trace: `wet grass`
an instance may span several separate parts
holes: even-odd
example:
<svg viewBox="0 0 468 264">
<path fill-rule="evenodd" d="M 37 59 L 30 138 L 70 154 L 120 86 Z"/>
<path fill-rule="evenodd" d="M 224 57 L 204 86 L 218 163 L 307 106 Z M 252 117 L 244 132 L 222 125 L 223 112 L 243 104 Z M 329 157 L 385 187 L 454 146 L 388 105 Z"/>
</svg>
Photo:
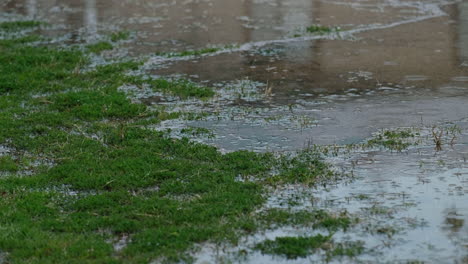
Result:
<svg viewBox="0 0 468 264">
<path fill-rule="evenodd" d="M 306 28 L 306 32 L 310 33 L 319 34 L 325 34 L 330 33 L 334 31 L 335 31 L 335 29 L 331 27 L 324 26 L 318 25 L 313 25 Z"/>
<path fill-rule="evenodd" d="M 210 130 L 205 128 L 197 127 L 188 127 L 181 130 L 182 135 L 183 134 L 196 137 L 199 136 L 204 136 L 209 138 L 213 138 L 214 136 L 213 132 Z"/>
<path fill-rule="evenodd" d="M 305 34 L 321 35 L 325 35 L 334 33 L 338 34 L 342 30 L 338 27 L 329 27 L 320 25 L 316 24 L 318 25 L 313 25 L 309 26 L 304 29 L 304 28 L 299 29 L 294 32 L 293 37 L 298 38 L 296 37 L 301 37 Z"/>
<path fill-rule="evenodd" d="M 0 157 L 0 172 L 16 172 L 18 169 L 18 167 L 15 161 L 12 157 L 8 156 L 2 156 L 4 157 Z"/>
<path fill-rule="evenodd" d="M 338 243 L 333 242 L 332 235 L 325 236 L 321 234 L 318 234 L 314 236 L 287 237 L 278 237 L 272 241 L 268 239 L 254 246 L 254 250 L 257 250 L 265 254 L 282 256 L 288 259 L 293 259 L 304 258 L 315 253 L 319 250 L 325 252 L 324 260 L 328 262 L 335 258 L 344 258 L 342 257 L 353 258 L 362 254 L 365 250 L 364 243 L 361 241 L 350 241 Z"/>
<path fill-rule="evenodd" d="M 316 250 L 320 248 L 331 239 L 331 236 L 324 236 L 320 234 L 315 236 L 301 237 L 279 237 L 274 240 L 267 240 L 263 242 L 256 245 L 255 249 L 260 251 L 264 254 L 270 254 L 283 256 L 290 259 L 304 258 L 311 254 Z"/>
<path fill-rule="evenodd" d="M 126 75 L 127 71 L 139 69 L 140 62 L 124 62 L 88 68 L 88 56 L 77 49 L 59 49 L 21 45 L 32 39 L 18 39 L 0 40 L 0 144 L 15 151 L 0 158 L 0 170 L 12 173 L 0 178 L 0 251 L 6 253 L 6 263 L 148 263 L 157 259 L 166 262 L 191 261 L 187 252 L 196 244 L 208 241 L 234 243 L 241 237 L 264 227 L 256 218 L 254 212 L 265 203 L 266 184 L 300 183 L 311 184 L 334 175 L 329 166 L 315 153 L 307 152 L 291 156 L 276 156 L 271 153 L 260 154 L 246 151 L 221 154 L 216 148 L 192 142 L 185 138 L 179 140 L 168 138 L 165 134 L 145 128 L 146 124 L 180 116 L 148 109 L 142 104 L 133 103 L 119 88 L 123 85 L 148 85 L 181 97 L 209 97 L 213 92 L 207 88 L 198 88 L 184 82 L 154 79 Z M 125 235 L 129 237 L 129 242 L 121 251 L 115 251 L 111 242 Z M 40 165 L 27 167 L 33 175 L 20 173 L 29 159 Z M 92 53 L 103 49 L 88 47 Z M 298 243 L 316 243 L 310 240 Z M 239 177 L 252 180 L 240 181 Z"/>
<path fill-rule="evenodd" d="M 89 51 L 93 53 L 97 53 L 97 54 L 102 52 L 103 51 L 107 50 L 111 50 L 113 49 L 113 45 L 111 43 L 104 41 L 93 44 L 87 45 L 86 47 L 88 50 Z"/>
<path fill-rule="evenodd" d="M 381 132 L 377 134 L 371 139 L 367 141 L 367 147 L 374 147 L 379 146 L 391 150 L 401 151 L 406 149 L 411 146 L 417 144 L 416 140 L 420 135 L 418 131 L 414 131 L 410 129 L 398 129 L 396 130 L 386 130 Z"/>
<path fill-rule="evenodd" d="M 36 21 L 13 21 L 9 22 L 1 22 L 0 25 L 0 30 L 9 32 L 14 31 L 37 27 L 43 24 L 42 22 Z"/>
<path fill-rule="evenodd" d="M 333 249 L 326 252 L 327 259 L 329 261 L 334 258 L 339 257 L 345 257 L 352 258 L 361 255 L 365 250 L 364 243 L 361 241 L 348 241 L 350 242 L 337 243 L 333 244 Z"/>
<path fill-rule="evenodd" d="M 112 42 L 116 42 L 120 41 L 127 40 L 130 38 L 130 32 L 126 31 L 118 31 L 120 32 L 115 32 L 110 35 L 110 39 Z"/>
<path fill-rule="evenodd" d="M 271 209 L 262 213 L 259 219 L 263 224 L 263 226 L 307 226 L 316 229 L 320 228 L 328 230 L 330 232 L 335 232 L 339 230 L 345 231 L 353 225 L 358 222 L 358 218 L 353 218 L 345 214 L 336 216 L 331 215 L 327 212 L 323 210 L 309 211 L 304 210 L 296 211 L 292 211 L 281 209 Z"/>
</svg>

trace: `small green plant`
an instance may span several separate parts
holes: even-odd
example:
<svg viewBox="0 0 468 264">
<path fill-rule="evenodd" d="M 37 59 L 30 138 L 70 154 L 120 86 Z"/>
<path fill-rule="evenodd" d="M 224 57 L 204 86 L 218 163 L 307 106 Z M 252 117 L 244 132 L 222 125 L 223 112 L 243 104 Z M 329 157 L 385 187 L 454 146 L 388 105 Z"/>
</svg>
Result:
<svg viewBox="0 0 468 264">
<path fill-rule="evenodd" d="M 94 44 L 91 44 L 86 46 L 88 50 L 89 51 L 93 53 L 100 53 L 103 51 L 108 50 L 112 50 L 113 48 L 112 44 L 108 42 L 104 41 L 99 42 Z"/>
<path fill-rule="evenodd" d="M 324 34 L 328 34 L 333 32 L 337 32 L 340 31 L 339 27 L 333 27 L 335 28 L 325 26 L 317 25 L 314 25 L 307 27 L 306 30 L 307 33 L 320 34 L 320 35 Z"/>
<path fill-rule="evenodd" d="M 409 146 L 417 144 L 415 138 L 419 136 L 419 132 L 414 131 L 410 129 L 399 129 L 395 130 L 385 130 L 376 134 L 372 139 L 368 140 L 366 144 L 362 147 L 371 147 L 380 146 L 385 148 L 391 150 L 401 151 L 407 149 Z"/>
<path fill-rule="evenodd" d="M 130 36 L 130 32 L 126 31 L 121 31 L 119 32 L 115 32 L 110 35 L 110 38 L 112 42 L 117 42 L 123 40 L 128 40 Z"/>
</svg>

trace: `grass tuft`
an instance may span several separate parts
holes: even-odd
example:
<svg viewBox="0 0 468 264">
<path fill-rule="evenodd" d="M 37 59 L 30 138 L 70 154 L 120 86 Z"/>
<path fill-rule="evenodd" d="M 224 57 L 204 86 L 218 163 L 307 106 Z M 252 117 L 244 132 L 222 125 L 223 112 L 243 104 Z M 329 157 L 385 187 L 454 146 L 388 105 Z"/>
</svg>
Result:
<svg viewBox="0 0 468 264">
<path fill-rule="evenodd" d="M 103 51 L 108 50 L 112 50 L 113 48 L 112 44 L 108 42 L 104 41 L 99 42 L 94 44 L 91 44 L 86 46 L 88 50 L 89 51 L 93 53 L 100 53 Z"/>
<path fill-rule="evenodd" d="M 304 258 L 311 254 L 318 249 L 324 244 L 330 241 L 331 237 L 319 234 L 315 236 L 303 237 L 278 237 L 274 240 L 267 240 L 263 242 L 256 245 L 254 249 L 259 250 L 264 254 L 270 254 L 283 256 L 290 259 Z"/>
</svg>

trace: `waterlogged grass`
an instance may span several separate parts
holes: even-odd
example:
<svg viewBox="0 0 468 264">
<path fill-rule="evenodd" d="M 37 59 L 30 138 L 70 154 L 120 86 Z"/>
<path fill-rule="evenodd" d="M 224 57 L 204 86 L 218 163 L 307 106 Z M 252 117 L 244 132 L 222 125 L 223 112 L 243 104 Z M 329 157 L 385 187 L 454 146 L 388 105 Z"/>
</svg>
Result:
<svg viewBox="0 0 468 264">
<path fill-rule="evenodd" d="M 331 236 L 326 236 L 319 234 L 315 236 L 303 237 L 279 237 L 274 240 L 267 240 L 263 242 L 256 245 L 255 249 L 260 251 L 264 254 L 270 254 L 283 256 L 290 259 L 304 258 L 323 246 L 323 245 L 331 240 Z"/>
<path fill-rule="evenodd" d="M 130 32 L 126 31 L 118 31 L 120 32 L 115 32 L 110 35 L 110 39 L 112 42 L 116 42 L 124 40 L 128 40 L 130 37 Z"/>
<path fill-rule="evenodd" d="M 75 49 L 56 50 L 51 48 L 22 45 L 31 39 L 0 40 L 0 144 L 14 150 L 14 158 L 3 156 L 0 161 L 0 171 L 7 171 L 9 176 L 0 177 L 0 249 L 7 263 L 149 263 L 155 260 L 163 262 L 192 261 L 188 253 L 196 244 L 209 241 L 214 242 L 235 243 L 241 236 L 253 233 L 266 225 L 254 214 L 265 202 L 265 186 L 269 184 L 294 183 L 312 184 L 321 179 L 328 179 L 333 173 L 327 164 L 317 155 L 311 152 L 279 157 L 269 153 L 259 154 L 246 151 L 239 151 L 223 155 L 216 148 L 191 142 L 187 139 L 175 140 L 162 133 L 144 128 L 149 123 L 179 117 L 180 113 L 172 115 L 163 111 L 151 111 L 143 105 L 131 102 L 119 88 L 124 84 L 139 85 L 146 84 L 182 97 L 189 96 L 206 97 L 213 93 L 207 88 L 193 89 L 192 84 L 150 79 L 125 75 L 126 71 L 139 69 L 140 62 L 116 63 L 89 69 L 87 55 Z M 18 161 L 32 159 L 43 165 L 28 168 L 33 175 L 21 174 L 24 164 Z M 113 243 L 123 237 L 130 237 L 122 250 L 114 250 Z M 309 240 L 300 243 L 314 243 Z"/>
<path fill-rule="evenodd" d="M 406 149 L 409 147 L 418 143 L 416 140 L 420 135 L 419 131 L 414 131 L 410 129 L 398 129 L 396 130 L 386 130 L 381 132 L 377 134 L 371 139 L 366 142 L 367 147 L 374 147 L 379 146 L 391 150 L 401 151 Z"/>
<path fill-rule="evenodd" d="M 43 24 L 42 22 L 36 21 L 12 21 L 10 22 L 1 22 L 0 25 L 0 30 L 8 32 L 21 30 L 31 28 L 37 27 Z"/>
<path fill-rule="evenodd" d="M 318 234 L 314 236 L 286 237 L 278 237 L 272 241 L 268 239 L 255 245 L 254 249 L 259 251 L 263 254 L 283 256 L 288 259 L 292 259 L 305 258 L 310 255 L 313 254 L 319 250 L 325 251 L 324 259 L 328 262 L 335 258 L 341 258 L 345 257 L 349 258 L 353 258 L 361 254 L 365 251 L 364 243 L 361 241 L 351 241 L 339 243 L 335 243 L 332 239 L 332 235 L 326 235 Z"/>
<path fill-rule="evenodd" d="M 335 232 L 339 230 L 345 231 L 355 223 L 357 223 L 357 219 L 344 214 L 336 216 L 331 215 L 325 211 L 321 210 L 311 211 L 302 210 L 293 212 L 288 210 L 278 209 L 270 209 L 262 214 L 260 217 L 265 226 L 307 226 L 315 228 L 313 229 L 322 228 L 327 230 L 330 232 Z"/>
<path fill-rule="evenodd" d="M 325 26 L 317 25 L 313 25 L 306 28 L 306 32 L 316 34 L 328 34 L 334 32 L 338 32 L 339 30 L 339 28 L 337 27 L 334 28 Z"/>
<path fill-rule="evenodd" d="M 86 47 L 88 50 L 89 51 L 93 53 L 100 53 L 103 51 L 107 50 L 111 50 L 113 49 L 113 45 L 111 43 L 104 41 L 102 41 L 97 43 L 88 45 Z"/>
<path fill-rule="evenodd" d="M 205 128 L 197 127 L 188 127 L 181 130 L 181 133 L 185 135 L 194 136 L 192 137 L 204 136 L 209 138 L 213 138 L 215 136 L 211 130 Z"/>
</svg>

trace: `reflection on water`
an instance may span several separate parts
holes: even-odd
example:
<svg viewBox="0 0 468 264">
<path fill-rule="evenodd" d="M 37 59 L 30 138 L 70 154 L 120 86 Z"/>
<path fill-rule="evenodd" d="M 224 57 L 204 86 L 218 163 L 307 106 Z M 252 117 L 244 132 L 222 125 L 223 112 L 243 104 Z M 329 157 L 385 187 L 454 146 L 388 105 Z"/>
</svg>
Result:
<svg viewBox="0 0 468 264">
<path fill-rule="evenodd" d="M 459 41 L 458 46 L 460 55 L 460 59 L 462 63 L 468 63 L 468 2 L 466 1 L 458 4 L 459 8 L 459 19 L 458 23 L 459 29 L 458 35 Z"/>
</svg>

